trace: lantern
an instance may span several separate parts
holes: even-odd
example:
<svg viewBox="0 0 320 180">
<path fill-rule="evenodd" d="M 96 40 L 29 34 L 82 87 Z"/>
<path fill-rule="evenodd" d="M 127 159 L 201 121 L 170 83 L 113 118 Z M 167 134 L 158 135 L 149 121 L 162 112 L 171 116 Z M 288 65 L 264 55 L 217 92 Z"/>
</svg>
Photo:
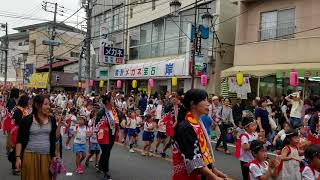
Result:
<svg viewBox="0 0 320 180">
<path fill-rule="evenodd" d="M 201 84 L 202 86 L 206 86 L 208 82 L 208 76 L 204 74 L 202 74 L 201 77 Z"/>
<path fill-rule="evenodd" d="M 94 83 L 94 81 L 92 80 L 89 81 L 89 86 L 92 87 L 93 87 Z"/>
<path fill-rule="evenodd" d="M 84 88 L 85 90 L 86 84 L 84 81 L 81 86 L 83 90 Z"/>
<path fill-rule="evenodd" d="M 172 78 L 172 86 L 175 87 L 177 86 L 177 78 L 178 77 L 174 76 Z"/>
<path fill-rule="evenodd" d="M 117 87 L 119 90 L 122 86 L 122 84 L 121 80 L 117 80 Z"/>
<path fill-rule="evenodd" d="M 82 83 L 80 82 L 78 82 L 78 88 L 81 88 L 82 87 Z"/>
<path fill-rule="evenodd" d="M 150 78 L 148 82 L 150 88 L 153 89 L 154 87 L 154 80 Z"/>
<path fill-rule="evenodd" d="M 244 84 L 244 76 L 242 72 L 238 72 L 236 75 L 236 80 L 238 85 L 241 86 Z"/>
<path fill-rule="evenodd" d="M 137 80 L 133 80 L 132 83 L 132 88 L 135 88 L 133 89 L 137 88 Z"/>
<path fill-rule="evenodd" d="M 102 80 L 100 80 L 99 85 L 100 88 L 103 88 L 104 86 L 104 81 Z"/>
<path fill-rule="evenodd" d="M 290 86 L 296 87 L 297 85 L 298 87 L 298 72 L 294 70 L 290 72 Z"/>
</svg>

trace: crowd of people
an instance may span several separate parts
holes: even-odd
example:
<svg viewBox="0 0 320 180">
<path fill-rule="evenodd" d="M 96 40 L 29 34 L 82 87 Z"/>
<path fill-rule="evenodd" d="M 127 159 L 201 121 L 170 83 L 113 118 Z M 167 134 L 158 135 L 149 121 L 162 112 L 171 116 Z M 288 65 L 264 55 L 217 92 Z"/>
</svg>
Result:
<svg viewBox="0 0 320 180">
<path fill-rule="evenodd" d="M 120 92 L 110 92 L 101 95 L 91 94 L 57 92 L 49 94 L 44 91 L 23 91 L 13 88 L 8 92 L 4 91 L 0 97 L 1 119 L 3 133 L 7 135 L 7 151 L 13 174 L 20 175 L 23 180 L 51 179 L 65 170 L 63 163 L 63 149 L 73 151 L 75 155 L 76 173 L 81 174 L 85 173 L 85 167 L 94 159 L 97 172 L 102 172 L 105 179 L 111 179 L 109 168 L 109 161 L 112 149 L 115 142 L 127 145 L 129 153 L 135 153 L 135 147 L 143 140 L 142 156 L 151 156 L 158 153 L 162 158 L 169 157 L 173 159 L 173 180 L 229 179 L 215 164 L 214 150 L 222 152 L 229 155 L 228 143 L 236 143 L 235 155 L 239 160 L 243 179 L 287 179 L 308 180 L 319 178 L 320 159 L 320 141 L 318 135 L 320 128 L 320 99 L 316 96 L 302 101 L 300 92 L 293 93 L 278 100 L 274 100 L 269 97 L 259 97 L 253 100 L 251 105 L 247 105 L 244 100 L 218 97 L 213 95 L 209 96 L 204 90 L 192 89 L 183 94 L 172 92 L 161 94 L 156 93 L 152 95 L 133 91 L 127 94 Z M 278 155 L 271 159 L 266 158 L 269 150 Z M 217 140 L 215 147 L 210 144 L 213 137 Z M 170 148 L 173 153 L 167 153 Z"/>
</svg>

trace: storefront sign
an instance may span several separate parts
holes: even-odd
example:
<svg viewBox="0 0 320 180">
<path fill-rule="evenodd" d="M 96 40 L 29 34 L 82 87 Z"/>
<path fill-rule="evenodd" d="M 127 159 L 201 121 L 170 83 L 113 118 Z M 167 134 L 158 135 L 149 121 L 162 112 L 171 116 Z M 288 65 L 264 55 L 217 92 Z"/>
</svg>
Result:
<svg viewBox="0 0 320 180">
<path fill-rule="evenodd" d="M 33 88 L 40 88 L 44 89 L 47 88 L 48 82 L 48 72 L 43 72 L 45 73 L 33 73 L 30 78 L 30 84 L 29 82 L 28 87 Z"/>
<path fill-rule="evenodd" d="M 185 75 L 184 68 L 184 59 L 178 60 L 164 61 L 148 63 L 131 64 L 119 65 L 113 66 L 114 73 L 114 77 L 128 77 L 132 78 L 137 77 L 149 77 L 151 76 L 170 77 L 174 75 L 181 76 L 181 75 Z"/>
<path fill-rule="evenodd" d="M 124 58 L 124 49 L 115 48 L 109 47 L 104 47 L 104 53 L 105 59 L 104 63 L 109 64 L 123 64 Z"/>
</svg>

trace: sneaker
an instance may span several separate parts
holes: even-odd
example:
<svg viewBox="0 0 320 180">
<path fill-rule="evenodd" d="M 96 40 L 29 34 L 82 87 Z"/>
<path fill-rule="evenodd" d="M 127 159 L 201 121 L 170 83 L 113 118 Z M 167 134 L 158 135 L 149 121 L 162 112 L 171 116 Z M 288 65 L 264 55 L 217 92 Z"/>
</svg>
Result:
<svg viewBox="0 0 320 180">
<path fill-rule="evenodd" d="M 161 157 L 164 158 L 166 158 L 167 154 L 166 156 L 166 153 L 161 153 Z"/>
<path fill-rule="evenodd" d="M 142 156 L 146 156 L 146 153 L 144 152 L 141 153 Z"/>
<path fill-rule="evenodd" d="M 129 150 L 130 153 L 134 153 L 135 151 L 132 149 Z"/>
<path fill-rule="evenodd" d="M 80 165 L 78 172 L 79 174 L 83 174 L 84 172 L 83 167 Z"/>
<path fill-rule="evenodd" d="M 98 170 L 99 170 L 99 168 L 98 164 L 95 164 L 95 169 Z"/>
<path fill-rule="evenodd" d="M 91 157 L 89 161 L 92 162 L 94 161 L 93 157 Z"/>
<path fill-rule="evenodd" d="M 70 146 L 66 146 L 66 148 L 67 150 L 71 150 L 71 147 Z"/>
</svg>

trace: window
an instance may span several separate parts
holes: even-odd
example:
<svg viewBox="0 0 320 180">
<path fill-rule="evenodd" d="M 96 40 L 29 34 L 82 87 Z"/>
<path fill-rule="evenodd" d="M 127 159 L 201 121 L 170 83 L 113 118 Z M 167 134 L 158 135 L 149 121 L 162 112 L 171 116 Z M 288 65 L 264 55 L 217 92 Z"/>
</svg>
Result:
<svg viewBox="0 0 320 180">
<path fill-rule="evenodd" d="M 149 23 L 142 25 L 140 28 L 140 44 L 144 44 L 152 42 L 151 41 L 152 25 L 151 23 Z"/>
<path fill-rule="evenodd" d="M 152 42 L 156 42 L 161 41 L 164 39 L 164 19 L 161 19 L 157 20 L 152 23 L 153 27 L 152 32 Z"/>
<path fill-rule="evenodd" d="M 294 23 L 295 15 L 295 9 L 285 9 L 287 10 L 274 11 L 268 12 L 261 13 L 260 37 L 260 40 L 279 39 L 292 38 L 295 30 L 295 21 Z"/>
<path fill-rule="evenodd" d="M 24 41 L 24 45 L 29 45 L 29 40 L 28 39 Z"/>
<path fill-rule="evenodd" d="M 79 57 L 80 55 L 80 53 L 75 52 L 71 51 L 70 53 L 70 57 Z"/>
<path fill-rule="evenodd" d="M 136 46 L 140 44 L 140 29 L 141 28 L 137 27 L 129 30 L 130 42 L 130 46 Z"/>
<path fill-rule="evenodd" d="M 166 35 L 165 39 L 179 38 L 177 37 L 179 37 L 179 33 L 180 31 L 178 26 L 176 25 L 179 25 L 179 19 L 177 17 L 173 18 L 168 17 L 170 18 L 166 19 L 166 26 L 165 35 Z"/>
</svg>

